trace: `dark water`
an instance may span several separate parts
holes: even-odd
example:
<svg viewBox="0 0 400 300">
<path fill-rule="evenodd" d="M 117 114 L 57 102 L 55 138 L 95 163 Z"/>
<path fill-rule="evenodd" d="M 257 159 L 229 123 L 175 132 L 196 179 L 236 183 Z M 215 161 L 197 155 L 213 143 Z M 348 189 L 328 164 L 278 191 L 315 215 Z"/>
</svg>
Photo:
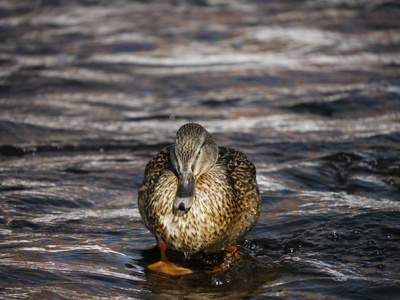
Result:
<svg viewBox="0 0 400 300">
<path fill-rule="evenodd" d="M 392 299 L 400 297 L 400 7 L 397 1 L 52 1 L 9 1 L 0 1 L 0 298 L 15 299 L 193 298 L 298 299 Z M 141 223 L 136 202 L 146 162 L 173 139 L 175 131 L 187 121 L 198 121 L 214 134 L 218 144 L 242 149 L 256 165 L 263 205 L 260 221 L 241 246 L 243 259 L 227 272 L 208 273 L 199 266 L 194 274 L 174 278 L 148 272 L 145 267 L 159 259 L 154 239 Z M 171 258 L 180 262 L 180 254 L 168 252 Z"/>
</svg>

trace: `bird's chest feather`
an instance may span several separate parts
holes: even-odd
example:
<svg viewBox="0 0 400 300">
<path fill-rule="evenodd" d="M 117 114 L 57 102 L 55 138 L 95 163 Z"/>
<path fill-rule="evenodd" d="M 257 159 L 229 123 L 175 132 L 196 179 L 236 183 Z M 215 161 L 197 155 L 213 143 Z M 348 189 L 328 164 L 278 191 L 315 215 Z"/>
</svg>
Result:
<svg viewBox="0 0 400 300">
<path fill-rule="evenodd" d="M 159 191 L 165 191 L 158 196 L 164 199 L 162 201 L 156 201 L 158 221 L 160 225 L 157 234 L 162 238 L 169 241 L 177 249 L 183 248 L 188 244 L 199 244 L 209 239 L 210 235 L 214 235 L 223 231 L 226 226 L 226 220 L 229 219 L 230 197 L 231 188 L 226 185 L 226 178 L 223 171 L 217 168 L 207 174 L 203 174 L 196 183 L 195 194 L 195 200 L 191 208 L 185 213 L 174 210 L 173 203 L 177 186 L 177 180 L 174 174 L 165 174 L 164 178 L 160 178 L 160 185 L 167 186 L 170 192 L 166 192 L 161 186 L 156 189 Z"/>
</svg>

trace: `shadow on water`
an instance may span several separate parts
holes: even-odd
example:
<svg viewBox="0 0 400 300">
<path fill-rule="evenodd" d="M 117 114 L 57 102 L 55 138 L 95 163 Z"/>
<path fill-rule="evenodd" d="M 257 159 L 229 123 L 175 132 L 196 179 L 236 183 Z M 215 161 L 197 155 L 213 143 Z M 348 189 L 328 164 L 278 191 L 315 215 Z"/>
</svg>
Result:
<svg viewBox="0 0 400 300">
<path fill-rule="evenodd" d="M 187 297 L 196 299 L 219 298 L 228 298 L 245 296 L 258 289 L 266 283 L 274 280 L 279 277 L 279 271 L 271 265 L 257 257 L 254 248 L 242 245 L 241 252 L 243 256 L 241 260 L 236 262 L 235 266 L 226 271 L 213 272 L 212 267 L 217 265 L 222 261 L 222 257 L 200 255 L 185 261 L 180 253 L 174 253 L 174 251 L 167 252 L 171 260 L 191 269 L 194 273 L 182 276 L 170 276 L 145 269 L 146 282 L 149 284 L 148 288 L 156 295 L 167 297 Z M 132 261 L 133 264 L 137 264 L 145 268 L 146 266 L 159 260 L 159 249 L 156 247 L 142 251 L 143 258 L 139 261 Z"/>
</svg>

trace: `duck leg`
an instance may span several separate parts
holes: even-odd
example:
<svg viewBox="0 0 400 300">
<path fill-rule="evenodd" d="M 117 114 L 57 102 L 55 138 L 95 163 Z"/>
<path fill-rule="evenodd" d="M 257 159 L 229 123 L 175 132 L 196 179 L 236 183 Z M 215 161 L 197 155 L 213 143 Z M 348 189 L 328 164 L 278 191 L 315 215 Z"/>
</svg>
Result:
<svg viewBox="0 0 400 300">
<path fill-rule="evenodd" d="M 167 245 L 160 239 L 158 239 L 158 244 L 161 254 L 161 259 L 160 261 L 155 263 L 148 266 L 149 269 L 153 271 L 163 273 L 174 276 L 178 275 L 182 275 L 192 273 L 191 269 L 184 268 L 177 264 L 170 262 L 168 258 L 166 257 L 166 253 Z"/>
<path fill-rule="evenodd" d="M 242 255 L 239 249 L 238 248 L 237 244 L 234 244 L 226 248 L 224 261 L 221 265 L 213 267 L 212 271 L 210 272 L 215 272 L 226 271 L 230 269 L 240 258 L 241 260 Z"/>
</svg>

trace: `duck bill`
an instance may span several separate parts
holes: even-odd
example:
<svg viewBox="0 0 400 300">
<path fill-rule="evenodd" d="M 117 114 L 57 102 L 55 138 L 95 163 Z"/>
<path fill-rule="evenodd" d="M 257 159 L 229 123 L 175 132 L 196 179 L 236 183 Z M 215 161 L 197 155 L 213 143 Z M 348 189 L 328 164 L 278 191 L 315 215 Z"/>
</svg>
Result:
<svg viewBox="0 0 400 300">
<path fill-rule="evenodd" d="M 179 178 L 177 191 L 175 200 L 174 201 L 174 208 L 182 211 L 186 211 L 189 210 L 194 200 L 194 194 L 195 188 L 196 178 L 194 174 L 190 172 L 183 172 Z"/>
</svg>

